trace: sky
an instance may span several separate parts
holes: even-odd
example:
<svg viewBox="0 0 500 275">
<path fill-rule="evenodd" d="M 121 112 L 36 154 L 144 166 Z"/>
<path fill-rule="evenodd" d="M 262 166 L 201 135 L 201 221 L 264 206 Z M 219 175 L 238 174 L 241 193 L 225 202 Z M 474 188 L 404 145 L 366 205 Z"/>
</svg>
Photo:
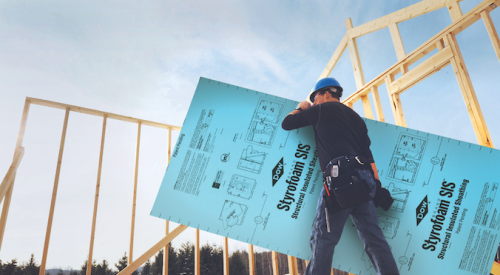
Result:
<svg viewBox="0 0 500 275">
<path fill-rule="evenodd" d="M 346 32 L 345 21 L 349 16 L 357 26 L 418 2 L 414 0 L 304 1 L 196 1 L 192 0 L 176 1 L 2 1 L 0 5 L 0 162 L 0 176 L 5 175 L 12 161 L 25 98 L 34 97 L 173 125 L 181 127 L 200 76 L 246 88 L 299 101 L 304 100 Z M 0 258 L 4 262 L 16 259 L 20 263 L 28 260 L 32 253 L 40 264 L 42 254 L 64 116 L 63 110 L 31 105 L 24 141 L 25 154 L 18 170 Z M 71 112 L 69 120 L 46 268 L 80 268 L 88 255 L 103 118 Z M 99 262 L 105 259 L 113 265 L 128 251 L 131 219 L 137 125 L 109 119 L 107 125 L 93 258 Z M 473 143 L 477 142 L 452 66 L 448 66 L 400 95 L 408 127 Z M 141 133 L 134 258 L 140 256 L 164 236 L 164 221 L 149 215 L 167 164 L 167 130 L 144 126 Z M 483 24 L 481 20 L 456 36 L 494 144 L 500 142 L 500 127 L 496 101 L 500 99 L 496 81 L 500 73 L 500 65 Z M 367 83 L 397 61 L 388 28 L 356 39 Z M 409 53 L 452 22 L 447 9 L 441 9 L 398 24 L 405 49 Z M 349 53 L 347 48 L 332 73 L 344 88 L 344 96 L 353 93 L 356 89 Z M 379 90 L 387 123 L 394 123 L 384 84 Z M 173 241 L 174 248 L 187 241 L 194 242 L 194 231 L 190 228 Z M 221 245 L 222 237 L 202 232 L 200 242 Z M 464 14 L 481 2 L 477 0 L 464 0 L 460 5 Z M 230 239 L 230 250 L 246 249 L 247 245 Z M 494 24 L 500 27 L 500 11 L 490 13 Z M 361 103 L 357 102 L 353 108 L 364 116 Z"/>
</svg>

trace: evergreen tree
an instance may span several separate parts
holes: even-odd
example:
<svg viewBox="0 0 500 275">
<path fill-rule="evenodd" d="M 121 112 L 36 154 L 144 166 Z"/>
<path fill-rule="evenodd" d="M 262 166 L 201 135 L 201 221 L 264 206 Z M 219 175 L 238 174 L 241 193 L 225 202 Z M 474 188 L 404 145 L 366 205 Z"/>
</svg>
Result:
<svg viewBox="0 0 500 275">
<path fill-rule="evenodd" d="M 95 275 L 114 275 L 115 273 L 109 267 L 109 265 L 107 261 L 105 260 L 103 260 L 102 263 L 97 265 L 96 267 L 96 271 Z M 92 274 L 94 274 L 93 272 Z"/>
<path fill-rule="evenodd" d="M 123 257 L 120 259 L 119 259 L 117 264 L 115 264 L 115 266 L 118 270 L 119 272 L 126 268 L 128 265 L 128 258 L 126 254 L 126 252 L 125 252 Z"/>
<path fill-rule="evenodd" d="M 59 275 L 64 275 L 63 270 L 59 269 L 58 273 L 56 274 Z"/>
<path fill-rule="evenodd" d="M 85 260 L 83 265 L 82 266 L 80 271 L 80 275 L 86 275 L 88 261 L 86 260 Z M 91 268 L 91 274 L 96 274 L 96 270 L 97 266 L 95 259 L 92 263 Z"/>
<path fill-rule="evenodd" d="M 168 264 L 168 268 L 169 274 L 174 274 L 176 275 L 180 273 L 179 269 L 178 256 L 176 250 L 171 246 L 173 245 L 169 244 L 169 253 L 168 257 L 169 261 Z"/>
<path fill-rule="evenodd" d="M 229 258 L 229 274 L 248 275 L 248 270 L 243 261 L 240 251 L 235 251 Z"/>
<path fill-rule="evenodd" d="M 23 266 L 22 270 L 22 274 L 31 275 L 38 275 L 39 273 L 40 266 L 38 265 L 37 264 L 34 257 L 34 254 L 31 254 L 31 258 L 30 258 L 29 262 L 25 263 Z M 0 273 L 1 275 L 1 271 Z"/>
<path fill-rule="evenodd" d="M 69 275 L 78 275 L 78 272 L 77 272 L 73 270 L 72 269 Z"/>
<path fill-rule="evenodd" d="M 272 256 L 270 251 L 266 252 L 256 253 L 255 260 L 256 258 L 256 268 L 257 274 L 266 275 L 271 275 L 273 274 L 272 267 Z M 261 272 L 257 271 L 260 269 Z"/>
<path fill-rule="evenodd" d="M 151 262 L 149 259 L 143 266 L 142 270 L 140 274 L 143 275 L 152 275 L 151 270 Z"/>
<path fill-rule="evenodd" d="M 11 260 L 11 262 L 9 263 L 4 264 L 2 270 L 2 275 L 15 275 L 18 268 L 17 265 L 17 260 L 13 259 L 15 260 Z"/>
<path fill-rule="evenodd" d="M 194 274 L 194 245 L 188 241 L 187 243 L 181 244 L 181 248 L 179 249 L 178 256 L 179 264 L 181 273 L 185 273 L 186 275 L 190 275 Z"/>
<path fill-rule="evenodd" d="M 201 247 L 200 252 L 200 268 L 201 273 L 205 275 L 218 275 L 223 273 L 223 254 L 222 247 L 214 245 L 210 245 L 207 243 Z"/>
<path fill-rule="evenodd" d="M 128 258 L 125 252 L 123 257 L 119 260 L 117 264 L 115 264 L 115 266 L 118 270 L 118 272 L 122 271 L 124 269 L 128 266 Z M 131 274 L 136 275 L 138 275 L 138 273 L 139 272 L 135 271 Z"/>
</svg>

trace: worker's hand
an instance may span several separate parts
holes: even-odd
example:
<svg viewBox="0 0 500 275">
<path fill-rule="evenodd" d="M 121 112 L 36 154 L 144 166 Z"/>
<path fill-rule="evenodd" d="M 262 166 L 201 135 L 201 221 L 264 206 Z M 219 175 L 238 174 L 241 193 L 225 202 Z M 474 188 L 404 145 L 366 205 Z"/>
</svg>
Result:
<svg viewBox="0 0 500 275">
<path fill-rule="evenodd" d="M 311 106 L 311 104 L 307 101 L 302 101 L 298 104 L 298 108 L 299 107 L 303 110 L 305 110 Z"/>
</svg>

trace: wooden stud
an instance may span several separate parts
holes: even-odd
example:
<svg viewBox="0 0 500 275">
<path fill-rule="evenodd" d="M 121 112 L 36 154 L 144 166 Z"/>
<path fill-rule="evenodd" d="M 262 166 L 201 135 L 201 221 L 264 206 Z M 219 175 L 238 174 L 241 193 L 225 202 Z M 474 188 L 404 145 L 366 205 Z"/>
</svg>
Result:
<svg viewBox="0 0 500 275">
<path fill-rule="evenodd" d="M 415 4 L 402 9 L 359 26 L 349 31 L 350 37 L 354 38 L 365 35 L 370 33 L 387 27 L 392 24 L 402 22 L 436 10 L 446 7 L 449 0 L 437 0 L 425 1 L 425 0 Z"/>
<path fill-rule="evenodd" d="M 96 222 L 97 213 L 100 187 L 101 176 L 102 168 L 103 157 L 105 137 L 107 120 L 107 115 L 105 114 L 103 119 L 103 123 L 101 140 L 99 160 L 95 195 L 93 215 L 92 221 L 91 234 L 89 251 L 86 274 L 91 275 L 92 260 L 95 234 Z M 42 275 L 44 274 L 39 274 Z"/>
<path fill-rule="evenodd" d="M 14 174 L 11 180 L 10 186 L 7 191 L 4 197 L 5 199 L 3 204 L 2 211 L 0 218 L 0 252 L 2 246 L 4 233 L 5 231 L 8 214 L 10 206 L 11 199 L 16 175 Z M 24 139 L 24 135 L 26 127 L 31 101 L 27 98 L 24 106 L 17 140 L 15 149 L 14 158 L 16 153 L 22 145 Z"/>
<path fill-rule="evenodd" d="M 287 255 L 288 261 L 289 275 L 298 275 L 298 269 L 297 258 L 293 257 L 294 256 Z"/>
<path fill-rule="evenodd" d="M 227 237 L 223 237 L 223 268 L 224 272 L 222 273 L 225 275 L 229 275 L 229 264 L 228 247 L 228 239 Z"/>
<path fill-rule="evenodd" d="M 50 208 L 45 240 L 42 259 L 39 271 L 39 275 L 45 275 L 45 270 L 48 251 L 48 247 L 50 242 L 50 238 L 52 225 L 55 206 L 59 181 L 61 167 L 66 135 L 67 128 L 70 110 L 68 107 L 66 110 L 63 127 L 61 140 L 60 145 L 55 177 Z"/>
<path fill-rule="evenodd" d="M 273 275 L 279 275 L 279 270 L 278 259 L 278 255 L 276 251 L 272 251 L 271 255 L 272 257 L 272 261 Z"/>
<path fill-rule="evenodd" d="M 378 92 L 378 88 L 375 86 L 371 86 L 371 95 L 372 93 L 375 108 L 376 116 L 377 114 L 377 119 L 382 122 L 385 122 L 385 120 L 381 103 L 380 97 Z"/>
<path fill-rule="evenodd" d="M 30 106 L 31 104 L 31 100 L 28 98 L 26 98 L 24 107 L 20 126 L 16 143 L 16 151 L 22 146 L 24 138 L 25 130 L 26 128 L 29 111 Z"/>
<path fill-rule="evenodd" d="M 349 51 L 353 68 L 356 82 L 356 85 L 358 90 L 362 88 L 365 84 L 365 81 L 362 67 L 360 59 L 356 40 L 351 36 L 348 39 L 348 43 Z M 352 29 L 353 27 L 351 18 L 348 18 L 345 22 L 348 31 Z"/>
<path fill-rule="evenodd" d="M 385 78 L 386 89 L 387 89 L 389 97 L 391 107 L 395 121 L 396 124 L 399 125 L 398 120 L 398 115 L 397 115 L 395 106 L 393 102 L 392 94 L 390 88 L 393 77 L 390 75 L 386 75 Z"/>
<path fill-rule="evenodd" d="M 354 38 L 349 37 L 348 41 L 349 51 L 356 81 L 356 85 L 358 90 L 362 88 L 365 84 L 365 81 L 362 67 L 359 55 L 357 44 Z M 368 96 L 362 96 L 361 98 L 363 103 L 363 107 L 366 118 L 373 119 L 373 114 L 370 102 Z M 351 17 L 346 20 L 346 27 L 348 31 L 353 28 Z"/>
<path fill-rule="evenodd" d="M 451 60 L 452 65 L 468 111 L 479 144 L 488 147 L 494 148 L 491 138 L 478 101 L 463 58 L 454 35 L 450 33 L 446 38 L 447 42 L 452 50 L 454 56 Z"/>
<path fill-rule="evenodd" d="M 486 28 L 489 36 L 492 42 L 492 44 L 498 59 L 499 59 L 500 62 L 500 41 L 499 37 L 492 20 L 488 11 L 483 11 L 480 13 Z"/>
<path fill-rule="evenodd" d="M 0 223 L 0 248 L 3 241 L 3 237 L 5 232 L 6 224 L 7 219 L 9 211 L 11 199 L 13 191 L 14 184 L 15 178 L 15 174 L 9 187 L 5 195 L 3 205 Z"/>
<path fill-rule="evenodd" d="M 402 105 L 399 94 L 395 94 L 391 96 L 392 100 L 391 104 L 392 104 L 395 106 L 396 112 L 398 116 L 398 124 L 396 124 L 403 127 L 407 127 L 406 121 L 404 115 L 402 107 Z"/>
<path fill-rule="evenodd" d="M 16 174 L 16 172 L 24 154 L 24 147 L 20 147 L 16 152 L 14 158 L 14 159 L 9 169 L 0 186 L 0 203 L 1 203 L 6 194 L 10 187 Z"/>
<path fill-rule="evenodd" d="M 399 61 L 403 60 L 406 56 L 404 46 L 402 41 L 397 23 L 393 23 L 389 25 L 389 28 L 394 47 L 395 47 L 396 54 Z"/>
<path fill-rule="evenodd" d="M 254 253 L 254 249 L 252 244 L 248 244 L 248 248 L 249 264 L 249 275 L 255 275 L 255 264 Z"/>
<path fill-rule="evenodd" d="M 426 78 L 430 75 L 438 71 L 449 64 L 450 60 L 453 56 L 453 53 L 449 46 L 434 55 L 417 66 L 407 73 L 403 75 L 399 78 L 391 82 L 390 87 L 391 94 L 397 94 L 401 93 Z"/>
<path fill-rule="evenodd" d="M 407 73 L 408 72 L 408 68 L 406 64 L 401 64 L 399 67 L 399 69 L 401 73 L 401 75 L 403 75 Z"/>
<path fill-rule="evenodd" d="M 394 81 L 393 77 L 391 75 L 387 75 L 385 79 L 386 81 L 386 87 L 388 91 L 391 107 L 395 120 L 396 125 L 406 127 L 406 123 L 403 112 L 402 107 L 402 103 L 401 105 L 399 94 L 395 93 L 392 93 L 391 89 L 390 89 L 392 81 Z"/>
<path fill-rule="evenodd" d="M 132 206 L 131 227 L 130 240 L 129 253 L 128 264 L 132 264 L 133 260 L 134 234 L 135 230 L 136 203 L 137 191 L 138 174 L 139 164 L 140 139 L 141 135 L 141 121 L 139 121 L 138 125 L 136 145 L 136 156 L 135 163 L 134 182 L 133 191 Z"/>
<path fill-rule="evenodd" d="M 195 229 L 195 258 L 194 267 L 195 275 L 200 275 L 200 233 L 199 229 Z"/>
<path fill-rule="evenodd" d="M 463 15 L 459 4 L 458 1 L 449 1 L 447 5 L 448 10 L 450 14 L 452 21 L 455 22 L 459 20 Z"/>
<path fill-rule="evenodd" d="M 180 131 L 181 127 L 169 125 L 151 121 L 138 119 L 136 118 L 110 113 L 100 111 L 67 104 L 60 103 L 51 101 L 27 97 L 33 104 L 60 109 L 65 109 L 69 107 L 71 111 L 92 115 L 103 117 L 105 114 L 109 118 L 123 121 L 128 122 L 137 123 L 141 121 L 143 125 L 166 129 L 170 129 Z"/>
<path fill-rule="evenodd" d="M 139 268 L 143 264 L 169 243 L 176 237 L 188 227 L 185 225 L 179 225 L 179 226 L 157 243 L 151 248 L 142 255 L 135 260 L 134 262 L 117 274 L 122 275 L 127 275 L 131 274 Z"/>
<path fill-rule="evenodd" d="M 373 119 L 373 114 L 370 101 L 368 96 L 362 96 L 361 98 L 362 100 L 365 117 L 365 118 L 372 119 Z"/>
<path fill-rule="evenodd" d="M 163 264 L 162 274 L 164 275 L 168 275 L 169 257 L 169 243 L 166 243 L 164 247 L 163 260 L 164 266 Z M 165 229 L 166 235 L 167 237 L 170 233 L 169 232 L 169 221 L 167 220 L 165 224 Z"/>
<path fill-rule="evenodd" d="M 162 275 L 168 275 L 169 257 L 169 244 L 167 243 L 164 248 L 163 259 L 163 264 L 164 262 L 162 273 Z M 168 129 L 167 146 L 167 168 L 170 161 L 171 155 L 171 147 L 172 133 L 172 129 Z M 169 222 L 167 219 L 165 222 L 165 235 L 169 235 Z"/>
</svg>

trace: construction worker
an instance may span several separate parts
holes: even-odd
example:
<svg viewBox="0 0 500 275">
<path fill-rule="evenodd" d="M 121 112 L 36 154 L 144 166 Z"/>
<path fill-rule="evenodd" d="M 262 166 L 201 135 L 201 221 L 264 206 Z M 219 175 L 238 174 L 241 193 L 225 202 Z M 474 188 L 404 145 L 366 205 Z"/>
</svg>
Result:
<svg viewBox="0 0 500 275">
<path fill-rule="evenodd" d="M 377 171 L 370 148 L 370 140 L 367 134 L 367 128 L 365 123 L 357 113 L 339 101 L 343 90 L 338 81 L 333 78 L 329 77 L 318 81 L 310 98 L 312 105 L 306 101 L 300 102 L 294 111 L 286 116 L 282 123 L 283 130 L 291 130 L 311 125 L 314 130 L 320 165 L 324 175 L 325 185 L 318 200 L 315 219 L 311 234 L 310 244 L 312 251 L 312 256 L 306 271 L 305 275 L 329 275 L 331 268 L 334 249 L 340 239 L 344 226 L 350 214 L 367 254 L 372 262 L 377 274 L 400 274 L 389 246 L 378 224 L 378 216 L 372 199 L 375 195 L 379 181 Z M 357 184 L 344 185 L 346 178 Z"/>
</svg>

